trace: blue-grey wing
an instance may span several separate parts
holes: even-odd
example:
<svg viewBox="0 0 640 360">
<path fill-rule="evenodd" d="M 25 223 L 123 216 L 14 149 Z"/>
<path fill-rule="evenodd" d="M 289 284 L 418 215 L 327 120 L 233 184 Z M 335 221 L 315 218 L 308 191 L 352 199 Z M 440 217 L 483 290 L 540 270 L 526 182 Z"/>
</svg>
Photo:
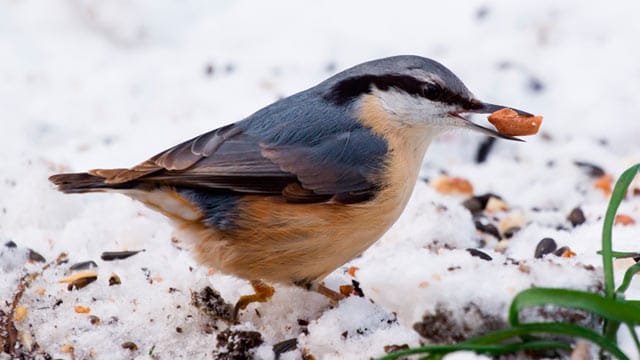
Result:
<svg viewBox="0 0 640 360">
<path fill-rule="evenodd" d="M 348 109 L 322 106 L 309 101 L 309 94 L 301 93 L 262 109 L 243 121 L 214 130 L 180 144 L 157 155 L 129 171 L 137 171 L 141 176 L 129 179 L 144 182 L 161 183 L 184 187 L 218 189 L 225 189 L 245 193 L 281 194 L 290 201 L 297 202 L 325 201 L 331 198 L 338 202 L 349 203 L 362 201 L 371 197 L 378 190 L 387 152 L 387 145 L 385 141 L 350 115 Z"/>
</svg>

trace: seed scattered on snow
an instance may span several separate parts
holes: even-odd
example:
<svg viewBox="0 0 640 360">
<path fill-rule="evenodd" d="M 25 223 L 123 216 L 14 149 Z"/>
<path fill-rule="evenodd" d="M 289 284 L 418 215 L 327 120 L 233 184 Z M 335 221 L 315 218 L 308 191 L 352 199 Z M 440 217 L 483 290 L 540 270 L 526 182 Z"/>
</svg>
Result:
<svg viewBox="0 0 640 360">
<path fill-rule="evenodd" d="M 500 233 L 497 227 L 494 225 L 488 222 L 484 222 L 479 219 L 474 221 L 474 225 L 476 229 L 477 230 L 482 233 L 491 235 L 497 239 L 499 240 L 501 238 Z"/>
<path fill-rule="evenodd" d="M 81 262 L 71 265 L 69 269 L 72 271 L 83 270 L 94 268 L 97 268 L 98 266 L 94 261 L 90 260 L 91 261 L 87 261 Z"/>
<path fill-rule="evenodd" d="M 586 219 L 582 210 L 578 206 L 571 211 L 567 217 L 567 220 L 575 227 L 582 224 L 586 221 Z"/>
<path fill-rule="evenodd" d="M 605 175 L 605 171 L 600 167 L 594 164 L 582 161 L 574 161 L 574 165 L 575 165 L 584 170 L 587 174 L 588 175 L 593 178 L 599 178 Z"/>
<path fill-rule="evenodd" d="M 509 206 L 503 201 L 502 200 L 495 197 L 490 197 L 485 208 L 486 212 L 496 212 L 505 211 L 509 210 Z"/>
<path fill-rule="evenodd" d="M 355 277 L 356 275 L 356 273 L 359 269 L 359 267 L 354 266 L 350 266 L 347 271 L 347 272 L 351 277 Z"/>
<path fill-rule="evenodd" d="M 515 227 L 511 227 L 505 230 L 503 234 L 506 239 L 509 239 L 513 237 L 517 232 L 521 230 L 521 227 L 517 226 L 513 226 Z"/>
<path fill-rule="evenodd" d="M 121 280 L 119 276 L 117 274 L 113 273 L 110 276 L 108 281 L 109 285 L 110 286 L 119 285 L 121 284 Z"/>
<path fill-rule="evenodd" d="M 128 341 L 121 344 L 121 346 L 122 348 L 127 349 L 131 351 L 137 351 L 138 349 L 138 347 L 134 342 Z"/>
<path fill-rule="evenodd" d="M 92 310 L 88 307 L 86 307 L 78 305 L 74 307 L 74 311 L 77 313 L 83 313 L 85 314 L 90 312 Z"/>
<path fill-rule="evenodd" d="M 498 224 L 498 228 L 501 233 L 506 233 L 508 229 L 516 228 L 520 228 L 524 225 L 525 221 L 524 214 L 521 212 L 515 212 L 509 214 L 502 219 Z"/>
<path fill-rule="evenodd" d="M 605 195 L 606 196 L 610 196 L 612 191 L 613 176 L 606 174 L 602 176 L 595 180 L 594 185 L 593 183 L 594 188 L 601 190 Z"/>
<path fill-rule="evenodd" d="M 350 285 L 340 285 L 339 288 L 339 292 L 346 297 L 351 296 L 353 293 L 354 295 L 354 287 Z"/>
<path fill-rule="evenodd" d="M 65 278 L 58 280 L 59 283 L 68 283 L 67 290 L 71 291 L 74 289 L 81 289 L 93 282 L 97 280 L 97 272 L 87 270 L 89 271 L 83 271 L 71 274 L 71 275 Z"/>
<path fill-rule="evenodd" d="M 31 249 L 28 249 L 28 260 L 33 263 L 34 262 L 46 262 L 46 260 L 42 255 L 35 251 Z"/>
<path fill-rule="evenodd" d="M 103 252 L 101 255 L 101 259 L 104 261 L 109 261 L 125 259 L 144 251 L 145 251 L 144 248 L 143 250 L 131 251 L 121 251 Z"/>
<path fill-rule="evenodd" d="M 96 279 L 98 275 L 97 272 L 93 271 L 83 271 L 79 272 L 76 272 L 65 278 L 58 280 L 59 283 L 72 283 L 77 280 L 80 279 L 90 277 L 96 277 Z"/>
<path fill-rule="evenodd" d="M 24 306 L 17 306 L 15 309 L 15 320 L 19 322 L 25 319 L 28 313 L 28 311 L 26 307 Z"/>
<path fill-rule="evenodd" d="M 63 353 L 72 353 L 74 351 L 74 347 L 73 346 L 68 344 L 65 344 L 61 346 L 60 351 Z"/>
<path fill-rule="evenodd" d="M 615 219 L 614 224 L 617 225 L 625 225 L 623 226 L 631 225 L 635 224 L 635 220 L 629 216 L 624 214 L 619 214 L 615 216 Z"/>
<path fill-rule="evenodd" d="M 542 258 L 545 255 L 553 252 L 557 249 L 557 245 L 554 239 L 547 237 L 548 238 L 543 238 L 537 245 L 534 252 L 534 257 L 538 259 Z"/>
<path fill-rule="evenodd" d="M 473 187 L 471 183 L 467 180 L 462 178 L 457 177 L 441 176 L 434 180 L 431 184 L 434 189 L 438 192 L 443 194 L 452 195 L 469 195 L 473 193 Z"/>
<path fill-rule="evenodd" d="M 469 248 L 465 250 L 468 251 L 473 257 L 477 257 L 483 260 L 490 261 L 492 260 L 492 257 L 485 253 L 479 250 L 471 248 Z"/>
</svg>

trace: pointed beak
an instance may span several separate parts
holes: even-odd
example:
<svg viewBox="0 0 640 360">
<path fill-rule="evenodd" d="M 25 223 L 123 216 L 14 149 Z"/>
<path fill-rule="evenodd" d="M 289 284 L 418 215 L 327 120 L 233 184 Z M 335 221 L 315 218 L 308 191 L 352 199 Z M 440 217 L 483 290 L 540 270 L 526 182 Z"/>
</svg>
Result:
<svg viewBox="0 0 640 360">
<path fill-rule="evenodd" d="M 494 104 L 480 102 L 477 108 L 465 111 L 465 112 L 485 114 L 489 114 L 504 108 L 509 108 L 516 112 L 518 115 L 530 117 L 528 116 L 534 116 L 533 114 L 517 109 L 507 106 L 498 105 Z"/>
<path fill-rule="evenodd" d="M 524 140 L 510 136 L 501 134 L 493 129 L 476 124 L 461 115 L 464 113 L 468 113 L 489 114 L 504 108 L 509 108 L 515 111 L 518 115 L 525 116 L 533 116 L 533 114 L 517 109 L 511 107 L 481 102 L 479 101 L 474 101 L 471 107 L 461 111 L 449 113 L 457 120 L 454 125 L 455 125 L 470 129 L 484 134 L 493 137 L 510 140 L 524 142 Z"/>
</svg>

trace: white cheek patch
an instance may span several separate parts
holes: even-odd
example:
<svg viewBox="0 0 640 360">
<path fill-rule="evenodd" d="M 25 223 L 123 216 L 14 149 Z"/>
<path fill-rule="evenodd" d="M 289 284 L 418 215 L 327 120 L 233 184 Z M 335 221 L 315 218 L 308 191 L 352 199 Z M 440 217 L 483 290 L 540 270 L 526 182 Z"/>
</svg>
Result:
<svg viewBox="0 0 640 360">
<path fill-rule="evenodd" d="M 403 122 L 415 125 L 442 125 L 449 117 L 448 112 L 454 109 L 449 105 L 439 102 L 435 102 L 419 96 L 413 96 L 402 91 L 393 88 L 383 91 L 374 87 L 370 93 L 380 99 L 383 109 L 390 114 L 394 115 Z"/>
</svg>

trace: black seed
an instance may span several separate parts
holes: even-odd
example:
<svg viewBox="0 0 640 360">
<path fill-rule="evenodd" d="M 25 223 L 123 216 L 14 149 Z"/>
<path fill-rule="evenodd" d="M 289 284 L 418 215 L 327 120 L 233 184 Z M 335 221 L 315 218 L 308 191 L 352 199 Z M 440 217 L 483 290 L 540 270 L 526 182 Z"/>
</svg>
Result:
<svg viewBox="0 0 640 360">
<path fill-rule="evenodd" d="M 488 156 L 492 149 L 496 141 L 496 138 L 492 137 L 486 137 L 480 144 L 478 147 L 475 158 L 475 162 L 479 164 L 484 162 L 487 160 Z"/>
<path fill-rule="evenodd" d="M 554 254 L 555 255 L 560 257 L 561 256 L 567 251 L 568 251 L 571 249 L 567 246 L 562 246 L 553 252 Z"/>
<path fill-rule="evenodd" d="M 94 315 L 90 315 L 89 318 L 90 323 L 93 325 L 99 325 L 101 320 L 100 319 L 99 317 Z"/>
<path fill-rule="evenodd" d="M 480 221 L 479 220 L 475 220 L 474 222 L 475 228 L 479 231 L 493 236 L 497 239 L 501 239 L 501 237 L 499 231 L 496 226 L 490 223 L 484 224 Z"/>
<path fill-rule="evenodd" d="M 175 329 L 177 333 L 183 333 L 183 329 L 180 327 L 176 327 L 176 329 Z"/>
<path fill-rule="evenodd" d="M 582 210 L 578 207 L 575 207 L 570 213 L 567 217 L 567 219 L 574 227 L 583 224 L 586 220 L 586 219 Z"/>
<path fill-rule="evenodd" d="M 364 293 L 360 286 L 360 283 L 357 281 L 352 279 L 352 285 L 354 290 L 359 297 L 364 297 Z"/>
<path fill-rule="evenodd" d="M 554 239 L 550 238 L 546 237 L 548 238 L 543 238 L 538 244 L 535 249 L 534 253 L 534 257 L 539 259 L 543 257 L 545 255 L 553 252 L 557 249 L 557 245 Z"/>
<path fill-rule="evenodd" d="M 508 239 L 512 238 L 515 234 L 516 233 L 521 230 L 521 227 L 517 226 L 512 226 L 514 227 L 511 227 L 506 230 L 505 230 L 504 234 L 503 234 L 506 239 Z"/>
<path fill-rule="evenodd" d="M 46 262 L 46 260 L 42 255 L 31 249 L 28 249 L 28 258 L 30 261 L 37 262 Z"/>
<path fill-rule="evenodd" d="M 17 244 L 16 243 L 12 241 L 9 241 L 4 244 L 4 245 L 9 248 L 16 248 L 17 246 Z"/>
<path fill-rule="evenodd" d="M 87 277 L 79 278 L 68 284 L 67 289 L 69 291 L 81 289 L 85 287 L 89 284 L 97 280 L 97 276 L 89 276 Z"/>
<path fill-rule="evenodd" d="M 494 197 L 501 200 L 502 199 L 500 196 L 490 193 L 486 193 L 486 194 L 470 197 L 461 204 L 473 214 L 476 214 L 481 212 L 485 209 L 488 202 L 491 197 Z"/>
<path fill-rule="evenodd" d="M 492 260 L 492 257 L 485 253 L 479 250 L 471 248 L 467 248 L 469 249 L 465 249 L 474 257 L 478 257 L 483 260 L 490 261 Z"/>
<path fill-rule="evenodd" d="M 90 260 L 91 261 L 87 261 L 76 263 L 72 265 L 68 268 L 72 271 L 80 270 L 84 270 L 92 268 L 97 268 L 98 266 L 94 261 Z"/>
<path fill-rule="evenodd" d="M 297 319 L 297 322 L 299 326 L 307 326 L 309 325 L 309 321 L 305 319 Z"/>
<path fill-rule="evenodd" d="M 103 252 L 101 255 L 101 259 L 104 261 L 109 261 L 116 260 L 125 259 L 145 250 L 143 249 L 144 250 L 130 251 L 123 251 Z"/>
<path fill-rule="evenodd" d="M 275 359 L 279 359 L 282 353 L 285 353 L 296 349 L 298 344 L 297 339 L 298 338 L 294 338 L 286 340 L 285 340 L 278 343 L 274 344 L 272 348 L 275 355 Z"/>
<path fill-rule="evenodd" d="M 122 348 L 127 349 L 131 351 L 137 351 L 138 349 L 137 345 L 133 342 L 130 341 L 123 343 L 121 345 Z"/>
<path fill-rule="evenodd" d="M 599 178 L 605 175 L 605 171 L 600 167 L 594 164 L 588 162 L 580 161 L 574 161 L 574 165 L 575 165 L 584 170 L 590 177 L 595 178 Z"/>
</svg>

